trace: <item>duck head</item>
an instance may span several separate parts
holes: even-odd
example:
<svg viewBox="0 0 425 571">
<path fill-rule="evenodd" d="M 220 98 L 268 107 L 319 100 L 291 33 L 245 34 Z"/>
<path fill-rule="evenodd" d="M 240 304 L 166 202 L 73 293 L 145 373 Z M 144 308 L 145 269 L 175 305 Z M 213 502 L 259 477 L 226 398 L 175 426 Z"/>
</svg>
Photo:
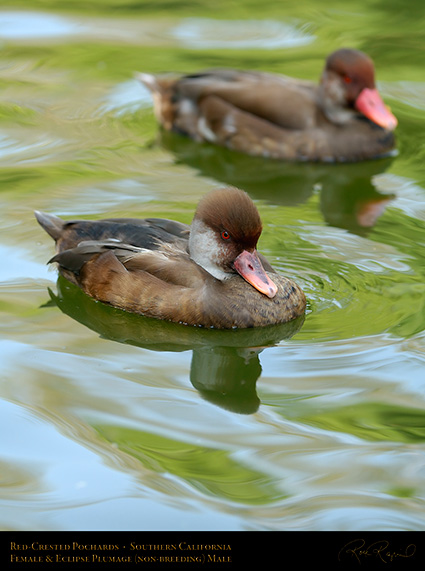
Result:
<svg viewBox="0 0 425 571">
<path fill-rule="evenodd" d="M 392 131 L 397 125 L 397 119 L 385 105 L 375 85 L 374 72 L 374 65 L 371 59 L 363 52 L 351 49 L 340 49 L 333 53 L 327 58 L 320 85 L 320 95 L 324 112 L 331 121 L 342 124 L 348 122 L 353 116 L 353 112 L 357 111 L 379 126 Z"/>
<path fill-rule="evenodd" d="M 237 188 L 227 188 L 213 191 L 205 196 L 200 202 L 195 213 L 191 226 L 189 241 L 189 251 L 191 259 L 217 279 L 223 281 L 237 273 L 256 289 L 271 298 L 277 294 L 277 287 L 266 273 L 256 251 L 256 246 L 262 230 L 262 223 L 257 209 L 247 194 Z"/>
</svg>

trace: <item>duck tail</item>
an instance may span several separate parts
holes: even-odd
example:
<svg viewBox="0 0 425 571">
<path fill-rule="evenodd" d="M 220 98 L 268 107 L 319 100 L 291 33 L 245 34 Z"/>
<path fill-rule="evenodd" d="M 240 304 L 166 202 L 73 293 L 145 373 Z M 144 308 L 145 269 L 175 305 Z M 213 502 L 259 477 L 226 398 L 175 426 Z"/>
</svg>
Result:
<svg viewBox="0 0 425 571">
<path fill-rule="evenodd" d="M 160 76 L 144 73 L 138 73 L 134 77 L 143 84 L 152 94 L 154 113 L 158 121 L 165 129 L 170 130 L 173 128 L 175 113 L 175 106 L 173 103 L 173 95 L 176 83 L 176 76 L 171 74 L 162 75 Z"/>
<path fill-rule="evenodd" d="M 134 78 L 139 81 L 153 93 L 162 92 L 162 87 L 156 76 L 146 73 L 136 73 Z"/>
<path fill-rule="evenodd" d="M 36 218 L 38 222 L 47 233 L 56 241 L 62 234 L 65 223 L 62 219 L 54 215 L 38 211 L 34 212 Z"/>
</svg>

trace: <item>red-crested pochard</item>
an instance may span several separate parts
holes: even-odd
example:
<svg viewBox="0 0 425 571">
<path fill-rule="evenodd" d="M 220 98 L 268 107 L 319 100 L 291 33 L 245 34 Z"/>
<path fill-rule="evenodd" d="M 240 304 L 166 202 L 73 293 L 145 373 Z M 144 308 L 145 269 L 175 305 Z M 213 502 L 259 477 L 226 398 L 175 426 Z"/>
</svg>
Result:
<svg viewBox="0 0 425 571">
<path fill-rule="evenodd" d="M 236 188 L 226 188 L 210 192 L 200 201 L 190 226 L 179 222 L 163 219 L 111 219 L 96 221 L 64 221 L 53 215 L 35 212 L 38 222 L 56 242 L 57 254 L 49 261 L 58 263 L 60 272 L 91 297 L 119 308 L 156 318 L 190 325 L 224 329 L 264 326 L 287 322 L 303 314 L 306 304 L 305 295 L 296 283 L 276 273 L 264 257 L 255 250 L 262 230 L 261 220 L 257 208 L 246 193 Z"/>
<path fill-rule="evenodd" d="M 152 92 L 156 117 L 164 128 L 187 135 L 197 141 L 212 143 L 252 155 L 296 161 L 353 162 L 387 155 L 394 150 L 395 142 L 393 133 L 398 121 L 383 102 L 375 86 L 373 61 L 361 51 L 350 49 L 341 49 L 328 56 L 319 85 L 285 76 L 255 71 L 223 70 L 211 70 L 181 77 L 159 76 L 142 73 L 136 76 Z"/>
</svg>

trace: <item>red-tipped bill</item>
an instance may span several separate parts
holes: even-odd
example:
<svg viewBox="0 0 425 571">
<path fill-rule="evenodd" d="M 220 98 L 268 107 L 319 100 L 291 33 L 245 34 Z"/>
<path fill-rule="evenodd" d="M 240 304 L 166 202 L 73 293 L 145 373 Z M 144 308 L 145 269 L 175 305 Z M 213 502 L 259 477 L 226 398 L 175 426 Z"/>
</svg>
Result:
<svg viewBox="0 0 425 571">
<path fill-rule="evenodd" d="M 245 250 L 234 260 L 234 267 L 239 274 L 249 283 L 260 292 L 272 298 L 276 295 L 278 288 L 266 273 L 255 251 L 251 253 Z"/>
<path fill-rule="evenodd" d="M 380 126 L 392 131 L 397 126 L 398 122 L 395 116 L 390 111 L 388 107 L 384 103 L 381 97 L 376 89 L 364 88 L 356 99 L 355 106 L 358 111 L 359 111 L 369 119 Z"/>
</svg>

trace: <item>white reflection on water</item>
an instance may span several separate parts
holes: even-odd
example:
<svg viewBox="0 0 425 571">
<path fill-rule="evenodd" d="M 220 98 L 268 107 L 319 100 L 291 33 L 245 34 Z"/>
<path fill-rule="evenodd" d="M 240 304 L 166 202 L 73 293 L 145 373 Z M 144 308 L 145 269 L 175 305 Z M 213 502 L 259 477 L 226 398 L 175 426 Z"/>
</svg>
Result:
<svg viewBox="0 0 425 571">
<path fill-rule="evenodd" d="M 0 38 L 15 40 L 58 40 L 84 36 L 101 37 L 106 40 L 118 39 L 126 41 L 130 39 L 137 43 L 168 43 L 172 41 L 182 43 L 189 48 L 266 49 L 292 48 L 307 45 L 315 41 L 316 37 L 310 33 L 311 24 L 288 23 L 275 20 L 216 20 L 197 18 L 189 18 L 167 22 L 163 19 L 145 21 L 141 20 L 136 25 L 134 20 L 124 20 L 114 21 L 98 18 L 87 18 L 75 20 L 41 12 L 26 12 L 2 11 L 0 15 Z"/>
<path fill-rule="evenodd" d="M 379 82 L 379 88 L 384 96 L 393 98 L 407 105 L 418 109 L 425 110 L 425 82 L 405 81 L 401 81 L 399 82 Z"/>
<path fill-rule="evenodd" d="M 425 193 L 425 189 L 410 179 L 402 176 L 391 173 L 383 173 L 374 176 L 374 183 L 377 189 L 386 192 L 394 192 L 397 198 L 392 202 L 391 206 L 400 209 L 407 215 L 413 218 L 417 218 L 421 220 L 425 220 L 425 206 L 424 201 Z"/>
<path fill-rule="evenodd" d="M 5 12 L 0 12 L 0 37 L 11 39 L 38 38 L 55 37 L 80 33 L 85 29 L 81 25 L 70 20 L 54 15 L 35 12 L 21 12 L 7 11 Z"/>
<path fill-rule="evenodd" d="M 0 282 L 16 281 L 25 278 L 25 280 L 34 279 L 40 279 L 52 281 L 52 275 L 47 266 L 34 262 L 28 258 L 28 254 L 23 250 L 19 250 L 16 246 L 10 247 L 0 244 L 0 258 L 2 262 L 0 270 Z"/>
<path fill-rule="evenodd" d="M 260 49 L 292 48 L 309 44 L 315 40 L 315 36 L 307 33 L 307 25 L 298 27 L 282 22 L 271 20 L 218 20 L 189 18 L 184 20 L 172 30 L 173 36 L 181 41 L 186 45 L 193 48 Z"/>
<path fill-rule="evenodd" d="M 0 137 L 0 162 L 9 165 L 11 160 L 21 163 L 32 163 L 55 158 L 58 151 L 58 147 L 63 146 L 65 142 L 63 139 L 59 139 L 53 138 L 48 135 L 38 136 L 33 141 L 23 140 L 28 136 L 26 131 L 22 136 L 21 140 L 17 139 L 1 134 Z"/>
<path fill-rule="evenodd" d="M 102 460 L 97 454 L 61 433 L 55 425 L 32 410 L 0 399 L 0 420 L 1 432 L 9 437 L 1 439 L 0 448 L 3 462 L 20 465 L 21 469 L 26 468 L 34 474 L 38 474 L 38 485 L 34 491 L 39 494 L 39 501 L 51 503 L 58 501 L 62 504 L 73 504 L 84 501 L 97 501 L 101 498 L 110 496 L 114 478 L 126 478 L 125 474 L 115 474 L 113 470 L 104 466 Z M 8 495 L 10 499 L 17 493 L 19 498 L 19 486 L 12 485 Z"/>
<path fill-rule="evenodd" d="M 60 522 L 68 529 L 77 529 L 81 521 L 85 521 L 85 530 L 124 530 L 133 529 L 141 531 L 163 530 L 168 531 L 166 522 L 173 521 L 177 523 L 177 530 L 220 531 L 232 531 L 241 529 L 241 523 L 240 518 L 231 514 L 222 514 L 204 505 L 200 511 L 195 505 L 188 504 L 183 511 L 179 505 L 168 505 L 159 503 L 157 498 L 141 498 L 136 495 L 131 497 L 114 499 L 87 506 L 80 506 L 60 512 Z"/>
<path fill-rule="evenodd" d="M 0 499 L 1 505 L 0 528 L 12 526 L 16 529 L 64 529 L 82 528 L 88 530 L 105 529 L 164 529 L 169 520 L 180 520 L 180 528 L 221 529 L 228 525 L 229 517 L 206 509 L 201 513 L 195 509 L 183 512 L 176 506 L 158 503 L 161 493 L 150 490 L 148 494 L 141 482 L 131 470 L 127 472 L 105 462 L 101 443 L 89 440 L 83 441 L 83 435 L 76 436 L 79 430 L 78 423 L 72 426 L 55 419 L 44 417 L 40 412 L 0 399 L 0 432 L 9 436 L 0 440 L 0 456 L 2 460 L 2 482 L 0 486 Z M 236 529 L 238 525 L 234 524 L 229 527 Z M 29 473 L 31 484 L 28 488 Z"/>
<path fill-rule="evenodd" d="M 106 218 L 105 210 L 110 210 L 112 213 L 116 208 L 126 209 L 130 212 L 144 204 L 154 200 L 155 196 L 147 184 L 137 180 L 126 178 L 120 178 L 116 180 L 97 185 L 88 185 L 76 190 L 74 194 L 75 202 L 70 204 L 68 197 L 60 197 L 56 199 L 50 211 L 61 217 L 78 217 L 90 213 L 90 215 L 97 214 L 102 215 L 102 218 Z"/>
<path fill-rule="evenodd" d="M 381 398 L 387 402 L 399 403 L 402 394 L 412 408 L 421 402 L 425 393 L 425 377 L 422 373 L 425 368 L 425 334 L 420 334 L 407 340 L 403 340 L 389 334 L 359 337 L 354 340 L 334 341 L 303 345 L 295 340 L 285 347 L 285 371 L 287 375 L 298 379 L 293 394 L 308 394 L 320 382 L 322 394 L 332 393 L 333 398 L 346 398 L 369 392 L 371 388 L 370 379 L 373 377 L 375 383 L 374 390 L 381 390 Z M 281 390 L 280 384 L 276 384 L 276 379 L 281 377 L 280 352 L 267 351 L 267 359 L 263 359 L 262 385 L 267 387 L 267 392 L 272 394 Z M 353 378 L 348 384 L 341 383 L 341 378 Z M 404 374 L 409 369 L 409 375 Z"/>
<path fill-rule="evenodd" d="M 378 243 L 366 238 L 354 235 L 338 228 L 309 225 L 306 230 L 299 232 L 302 237 L 321 247 L 321 255 L 330 259 L 342 261 L 347 261 L 352 265 L 361 270 L 376 274 L 384 272 L 388 269 L 399 272 L 408 272 L 412 270 L 407 263 L 409 256 L 403 252 L 399 252 L 393 247 L 387 244 Z"/>
<path fill-rule="evenodd" d="M 131 80 L 119 84 L 110 92 L 102 106 L 102 112 L 113 112 L 118 116 L 124 115 L 126 113 L 133 113 L 142 108 L 148 108 L 152 106 L 152 96 L 148 89 L 142 85 L 138 80 Z"/>
</svg>

